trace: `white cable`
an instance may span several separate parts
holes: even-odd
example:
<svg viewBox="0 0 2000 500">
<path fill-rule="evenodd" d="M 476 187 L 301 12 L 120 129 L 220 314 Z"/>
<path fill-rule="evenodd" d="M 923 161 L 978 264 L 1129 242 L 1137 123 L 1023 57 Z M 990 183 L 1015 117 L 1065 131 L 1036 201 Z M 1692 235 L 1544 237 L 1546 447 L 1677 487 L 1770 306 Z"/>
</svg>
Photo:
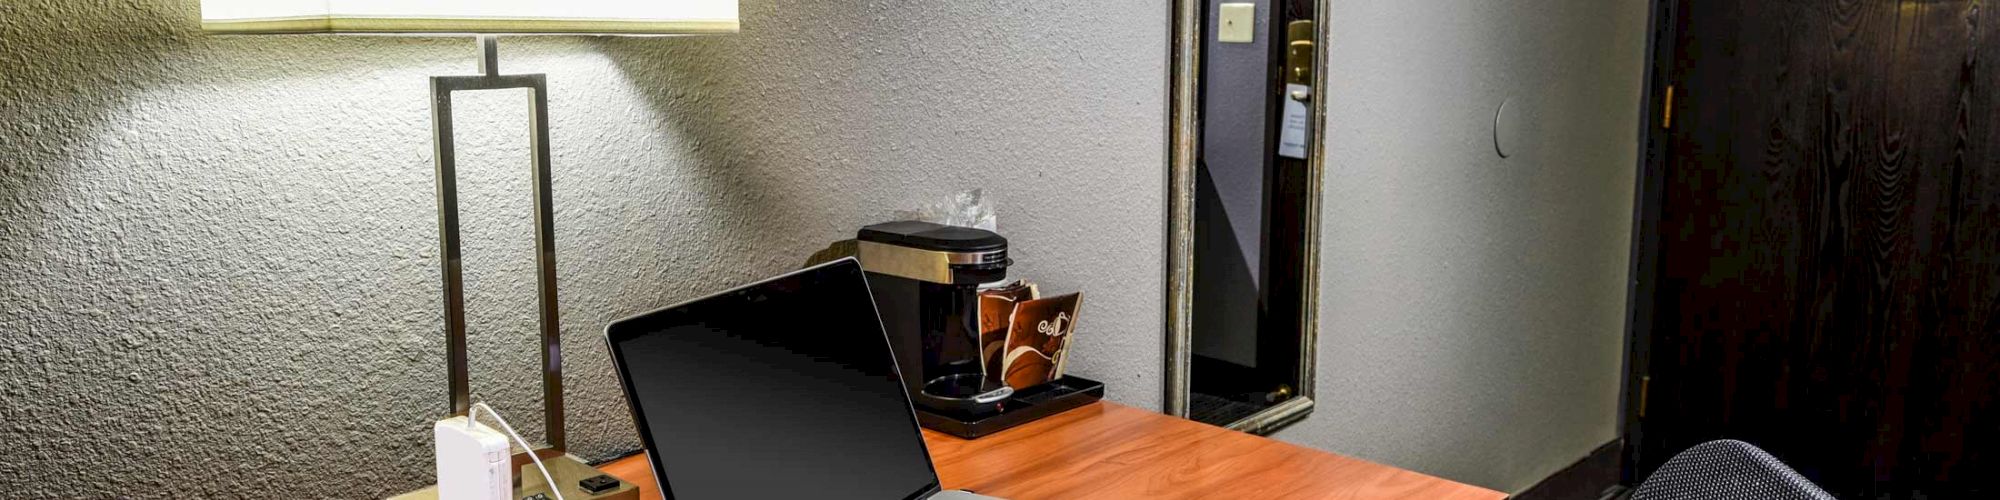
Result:
<svg viewBox="0 0 2000 500">
<path fill-rule="evenodd" d="M 555 496 L 555 500 L 565 500 L 560 492 L 560 488 L 554 480 L 538 456 L 534 448 L 525 441 L 504 419 L 499 413 L 483 402 L 478 402 L 473 405 L 467 416 L 468 428 L 474 423 L 479 412 L 482 409 L 501 426 L 504 431 L 526 450 L 528 455 L 544 477 L 550 491 Z"/>
</svg>

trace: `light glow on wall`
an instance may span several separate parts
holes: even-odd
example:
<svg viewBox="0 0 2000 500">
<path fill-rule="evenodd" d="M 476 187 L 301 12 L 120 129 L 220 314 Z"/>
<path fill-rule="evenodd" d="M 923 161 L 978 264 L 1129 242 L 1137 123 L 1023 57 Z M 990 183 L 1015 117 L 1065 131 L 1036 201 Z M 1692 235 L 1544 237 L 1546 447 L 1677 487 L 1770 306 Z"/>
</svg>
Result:
<svg viewBox="0 0 2000 500">
<path fill-rule="evenodd" d="M 738 31 L 737 0 L 260 0 L 202 0 L 203 26 L 206 31 L 222 33 L 409 33 L 556 34 L 636 35 L 731 33 Z"/>
</svg>

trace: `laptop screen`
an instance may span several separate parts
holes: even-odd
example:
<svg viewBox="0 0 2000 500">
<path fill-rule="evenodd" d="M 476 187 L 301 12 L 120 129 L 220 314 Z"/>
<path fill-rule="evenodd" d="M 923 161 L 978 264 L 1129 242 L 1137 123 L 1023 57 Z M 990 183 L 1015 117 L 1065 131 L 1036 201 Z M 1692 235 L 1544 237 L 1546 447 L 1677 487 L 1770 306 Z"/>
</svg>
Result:
<svg viewBox="0 0 2000 500">
<path fill-rule="evenodd" d="M 860 265 L 847 259 L 611 324 L 606 333 L 636 421 L 667 499 L 731 498 L 904 499 L 936 490 L 937 480 Z"/>
</svg>

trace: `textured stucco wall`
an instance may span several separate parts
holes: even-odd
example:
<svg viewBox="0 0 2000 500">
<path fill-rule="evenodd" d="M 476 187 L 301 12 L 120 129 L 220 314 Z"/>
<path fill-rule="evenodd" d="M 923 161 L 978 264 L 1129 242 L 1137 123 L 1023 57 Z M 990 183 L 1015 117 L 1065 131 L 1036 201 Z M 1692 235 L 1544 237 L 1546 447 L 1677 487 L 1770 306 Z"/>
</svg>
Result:
<svg viewBox="0 0 2000 500">
<path fill-rule="evenodd" d="M 193 497 L 360 498 L 410 489 L 430 481 L 429 423 L 445 404 L 426 76 L 472 73 L 475 51 L 467 39 L 364 37 L 213 37 L 200 34 L 194 0 L 4 0 L 0 10 L 0 404 L 0 489 L 24 497 L 180 494 Z M 571 443 L 580 456 L 603 459 L 638 447 L 597 335 L 610 319 L 794 268 L 810 253 L 864 225 L 965 188 L 984 187 L 996 201 L 1020 271 L 1054 291 L 1084 289 L 1092 297 L 1073 370 L 1106 380 L 1114 399 L 1157 408 L 1159 388 L 1168 10 L 1152 2 L 784 2 L 744 0 L 742 35 L 698 38 L 503 38 L 503 69 L 549 74 Z M 539 430 L 523 94 L 464 96 L 458 115 L 475 388 L 523 429 Z"/>
<path fill-rule="evenodd" d="M 1317 409 L 1309 419 L 1279 433 L 1281 438 L 1516 493 L 1614 439 L 1648 1 L 1578 0 L 1391 2 L 1335 1 L 1329 19 L 1328 156 L 1322 251 Z M 1508 98 L 1523 111 L 1519 150 L 1502 160 L 1492 146 L 1494 111 Z"/>
</svg>

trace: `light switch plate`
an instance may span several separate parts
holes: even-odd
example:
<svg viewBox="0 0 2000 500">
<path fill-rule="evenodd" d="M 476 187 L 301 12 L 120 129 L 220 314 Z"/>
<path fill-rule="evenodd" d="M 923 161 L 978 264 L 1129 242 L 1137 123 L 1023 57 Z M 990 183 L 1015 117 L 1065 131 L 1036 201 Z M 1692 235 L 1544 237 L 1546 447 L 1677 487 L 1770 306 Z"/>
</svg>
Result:
<svg viewBox="0 0 2000 500">
<path fill-rule="evenodd" d="M 1219 6 L 1218 26 L 1216 28 L 1218 42 L 1227 43 L 1253 43 L 1255 34 L 1256 4 L 1252 3 L 1224 3 Z"/>
</svg>

